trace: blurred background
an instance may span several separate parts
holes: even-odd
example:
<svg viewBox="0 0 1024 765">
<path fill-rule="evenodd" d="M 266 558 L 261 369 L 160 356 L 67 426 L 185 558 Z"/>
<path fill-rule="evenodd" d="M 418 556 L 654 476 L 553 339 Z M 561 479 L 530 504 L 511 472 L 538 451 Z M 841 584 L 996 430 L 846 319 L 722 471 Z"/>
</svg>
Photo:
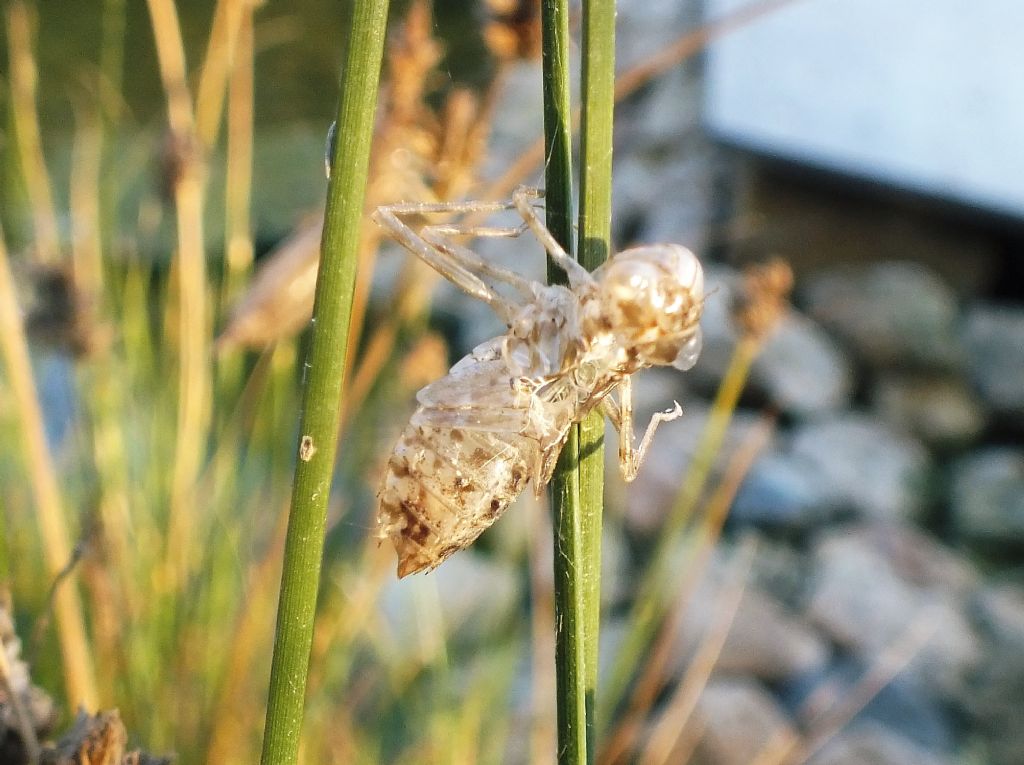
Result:
<svg viewBox="0 0 1024 765">
<path fill-rule="evenodd" d="M 1024 756 L 1024 337 L 1024 52 L 1015 38 L 1024 10 L 1009 0 L 970 5 L 950 0 L 619 0 L 613 245 L 678 241 L 701 255 L 708 281 L 702 358 L 690 373 L 647 371 L 636 380 L 638 422 L 680 400 L 685 417 L 661 428 L 635 484 L 622 485 L 609 432 L 599 762 L 858 765 L 1017 765 Z M 325 139 L 335 111 L 348 5 L 321 1 L 168 3 L 7 1 L 0 38 L 0 220 L 13 289 L 1 284 L 0 465 L 0 629 L 7 665 L 0 678 L 0 761 L 26 762 L 34 738 L 79 752 L 86 731 L 119 730 L 121 745 L 194 763 L 253 762 L 259 747 L 298 417 L 299 390 L 322 218 Z M 395 581 L 393 552 L 373 539 L 374 496 L 385 460 L 423 387 L 479 342 L 504 331 L 496 318 L 365 226 L 309 697 L 305 762 L 553 762 L 555 741 L 550 533 L 546 503 L 525 495 L 477 544 L 426 576 Z M 367 203 L 506 198 L 517 183 L 539 184 L 543 159 L 538 10 L 532 2 L 396 3 L 393 7 Z M 536 244 L 481 242 L 479 251 L 539 280 L 545 264 Z M 775 258 L 793 268 L 791 301 L 757 312 L 767 273 L 750 269 Z M 649 604 L 659 616 L 640 653 L 634 651 L 638 610 Z M 120 714 L 73 721 L 78 703 Z"/>
</svg>

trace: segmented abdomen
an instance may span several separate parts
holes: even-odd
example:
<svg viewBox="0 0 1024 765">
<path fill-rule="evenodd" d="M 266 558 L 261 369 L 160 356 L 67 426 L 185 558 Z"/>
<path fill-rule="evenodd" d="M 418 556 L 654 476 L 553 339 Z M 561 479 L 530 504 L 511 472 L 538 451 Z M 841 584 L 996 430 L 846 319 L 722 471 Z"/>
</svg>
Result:
<svg viewBox="0 0 1024 765">
<path fill-rule="evenodd" d="M 468 546 L 497 519 L 525 487 L 537 462 L 538 444 L 533 440 L 511 434 L 496 435 L 488 431 L 408 425 L 390 457 L 380 493 L 380 506 L 377 519 L 379 537 L 391 539 L 398 552 L 398 577 L 434 568 L 455 552 Z"/>
</svg>

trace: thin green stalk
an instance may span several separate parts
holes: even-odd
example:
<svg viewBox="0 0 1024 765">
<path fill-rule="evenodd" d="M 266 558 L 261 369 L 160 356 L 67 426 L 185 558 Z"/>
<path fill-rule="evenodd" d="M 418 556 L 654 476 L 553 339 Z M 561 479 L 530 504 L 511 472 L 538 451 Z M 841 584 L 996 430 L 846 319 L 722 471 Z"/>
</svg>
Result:
<svg viewBox="0 0 1024 765">
<path fill-rule="evenodd" d="M 131 502 L 128 491 L 129 483 L 124 434 L 122 429 L 125 406 L 123 382 L 118 357 L 113 349 L 102 343 L 94 343 L 90 354 L 77 365 L 76 374 L 81 398 L 90 423 L 91 459 L 97 482 L 96 508 L 100 519 L 100 535 L 107 565 L 104 574 L 110 576 L 110 587 L 89 588 L 91 596 L 89 607 L 94 622 L 94 645 L 98 664 L 106 670 L 98 675 L 101 698 L 119 698 L 116 686 L 123 673 L 111 669 L 122 666 L 124 635 L 131 632 L 130 621 L 140 611 L 140 578 L 134 568 L 137 548 L 132 539 Z M 75 222 L 76 236 L 72 237 L 71 248 L 75 293 L 82 297 L 87 308 L 86 320 L 102 322 L 111 319 L 111 296 L 105 288 L 101 177 L 106 169 L 101 162 L 104 138 L 102 120 L 92 105 L 77 104 L 69 197 L 71 218 Z"/>
<path fill-rule="evenodd" d="M 610 247 L 612 190 L 612 150 L 615 68 L 615 0 L 585 0 L 582 9 L 582 51 L 581 166 L 578 257 L 588 270 L 594 270 L 608 258 Z M 601 544 L 604 486 L 604 416 L 594 411 L 581 423 L 579 431 L 579 452 L 580 498 L 583 515 L 581 527 L 583 550 L 581 573 L 584 589 L 585 680 L 586 692 L 588 762 L 594 759 L 595 747 L 595 723 L 600 625 L 601 575 Z"/>
<path fill-rule="evenodd" d="M 254 248 L 251 235 L 250 214 L 252 182 L 254 116 L 254 72 L 253 7 L 245 3 L 239 23 L 233 66 L 229 79 L 227 119 L 227 145 L 225 205 L 225 250 L 227 262 L 227 273 L 221 299 L 233 300 L 241 290 L 243 280 L 252 265 Z"/>
<path fill-rule="evenodd" d="M 254 4 L 247 0 L 218 0 L 215 8 L 206 52 L 196 92 L 196 135 L 204 147 L 212 147 L 217 143 L 224 106 L 225 96 L 235 59 L 237 45 L 244 15 L 252 12 Z"/>
<path fill-rule="evenodd" d="M 37 64 L 33 48 L 33 16 L 24 2 L 12 2 L 7 9 L 6 20 L 8 49 L 10 106 L 14 130 L 14 148 L 21 168 L 33 220 L 33 245 L 35 257 L 39 263 L 52 264 L 58 261 L 60 254 L 60 237 L 52 191 L 44 156 L 36 103 L 38 77 Z"/>
<path fill-rule="evenodd" d="M 628 629 L 613 663 L 599 717 L 604 728 L 619 705 L 636 669 L 640 664 L 665 611 L 667 595 L 672 584 L 679 579 L 671 571 L 673 559 L 709 477 L 715 458 L 720 450 L 735 408 L 761 344 L 756 338 L 744 336 L 737 345 L 727 371 L 718 390 L 691 464 L 657 544 L 652 559 L 637 590 L 638 594 L 627 619 Z"/>
<path fill-rule="evenodd" d="M 0 505 L 0 607 L 11 610 L 10 605 L 11 568 L 10 563 L 10 534 L 7 523 L 6 507 Z"/>
<path fill-rule="evenodd" d="M 554 575 L 556 630 L 556 661 L 558 762 L 567 765 L 587 762 L 587 718 L 585 590 L 582 567 L 585 558 L 579 488 L 579 428 L 574 425 L 560 455 L 550 487 L 554 536 Z M 573 251 L 572 218 L 571 114 L 569 64 L 569 0 L 544 0 L 542 4 L 543 82 L 545 149 L 546 224 L 556 240 L 568 251 Z M 550 282 L 564 282 L 565 275 L 549 261 L 548 276 Z"/>
<path fill-rule="evenodd" d="M 298 455 L 286 541 L 262 758 L 263 765 L 289 765 L 297 760 L 323 547 L 327 504 L 336 455 L 340 407 L 359 240 L 367 180 L 371 140 L 388 10 L 388 0 L 355 0 L 337 119 L 337 140 L 333 154 L 314 310 L 310 350 L 306 365 Z"/>
<path fill-rule="evenodd" d="M 124 49 L 126 22 L 126 0 L 103 0 L 103 6 L 101 24 L 101 38 L 99 66 L 101 81 L 101 109 L 107 121 L 107 127 L 116 130 L 120 121 L 122 106 L 121 99 L 124 68 Z"/>
<path fill-rule="evenodd" d="M 173 179 L 177 250 L 175 257 L 177 292 L 175 303 L 168 305 L 168 317 L 177 322 L 178 350 L 177 421 L 174 456 L 171 473 L 170 505 L 161 589 L 172 594 L 183 589 L 199 547 L 201 517 L 196 512 L 195 484 L 206 452 L 212 396 L 209 363 L 209 323 L 207 315 L 207 279 L 204 233 L 205 171 L 199 157 L 196 144 L 194 104 L 188 88 L 185 53 L 177 9 L 173 0 L 147 0 L 161 78 L 167 104 L 168 121 L 179 165 Z"/>
<path fill-rule="evenodd" d="M 98 101 L 95 105 L 100 121 L 97 131 L 102 172 L 100 182 L 98 205 L 100 210 L 98 223 L 101 237 L 101 251 L 111 246 L 118 227 L 118 203 L 122 186 L 122 163 L 116 154 L 121 137 L 119 133 L 123 114 L 122 88 L 124 69 L 124 53 L 126 29 L 126 0 L 103 0 L 101 23 L 98 83 Z M 103 301 L 110 301 L 114 295 L 108 289 L 100 296 Z"/>
<path fill-rule="evenodd" d="M 234 54 L 228 81 L 226 127 L 225 198 L 225 218 L 224 246 L 226 271 L 217 297 L 219 306 L 218 314 L 224 314 L 229 301 L 237 300 L 253 262 L 254 247 L 251 231 L 251 203 L 254 125 L 254 110 L 253 7 L 247 1 L 241 11 L 234 46 Z M 218 359 L 216 386 L 219 392 L 237 389 L 244 372 L 243 354 L 227 354 Z M 227 484 L 234 480 L 236 471 L 225 471 L 222 476 Z"/>
<path fill-rule="evenodd" d="M 557 241 L 571 254 L 573 245 L 572 214 L 572 165 L 571 148 L 572 132 L 569 64 L 569 0 L 542 0 L 544 126 L 546 166 L 545 175 L 546 225 Z M 548 267 L 548 281 L 565 284 L 565 274 L 549 260 Z"/>
</svg>

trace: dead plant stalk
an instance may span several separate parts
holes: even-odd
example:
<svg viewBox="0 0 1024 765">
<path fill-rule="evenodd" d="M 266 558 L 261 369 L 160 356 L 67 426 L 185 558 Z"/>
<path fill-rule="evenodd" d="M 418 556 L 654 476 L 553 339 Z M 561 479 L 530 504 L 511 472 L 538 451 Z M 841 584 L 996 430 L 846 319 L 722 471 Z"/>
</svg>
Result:
<svg viewBox="0 0 1024 765">
<path fill-rule="evenodd" d="M 48 577 L 54 583 L 53 604 L 63 660 L 64 677 L 69 706 L 75 709 L 79 704 L 94 710 L 98 703 L 95 675 L 75 572 L 67 573 L 66 568 L 72 561 L 71 540 L 54 465 L 46 441 L 42 414 L 36 392 L 29 354 L 16 299 L 3 233 L 0 229 L 0 346 L 20 418 L 24 457 L 34 500 Z"/>
</svg>

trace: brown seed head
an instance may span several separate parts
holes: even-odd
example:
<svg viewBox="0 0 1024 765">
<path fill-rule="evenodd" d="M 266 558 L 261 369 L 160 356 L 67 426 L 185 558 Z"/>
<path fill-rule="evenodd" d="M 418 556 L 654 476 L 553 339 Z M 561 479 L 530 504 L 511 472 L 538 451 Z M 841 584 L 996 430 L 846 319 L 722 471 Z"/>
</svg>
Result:
<svg viewBox="0 0 1024 765">
<path fill-rule="evenodd" d="M 789 297 L 793 284 L 793 273 L 788 263 L 780 258 L 774 258 L 764 263 L 750 265 L 745 271 L 742 286 L 735 296 L 732 309 L 734 322 L 741 334 L 759 340 L 765 338 L 775 327 L 788 310 Z"/>
<path fill-rule="evenodd" d="M 500 60 L 521 59 L 531 60 L 539 58 L 541 54 L 541 30 L 540 3 L 536 0 L 488 0 L 487 4 L 489 8 L 491 17 L 484 30 L 484 38 L 493 55 Z"/>
</svg>

